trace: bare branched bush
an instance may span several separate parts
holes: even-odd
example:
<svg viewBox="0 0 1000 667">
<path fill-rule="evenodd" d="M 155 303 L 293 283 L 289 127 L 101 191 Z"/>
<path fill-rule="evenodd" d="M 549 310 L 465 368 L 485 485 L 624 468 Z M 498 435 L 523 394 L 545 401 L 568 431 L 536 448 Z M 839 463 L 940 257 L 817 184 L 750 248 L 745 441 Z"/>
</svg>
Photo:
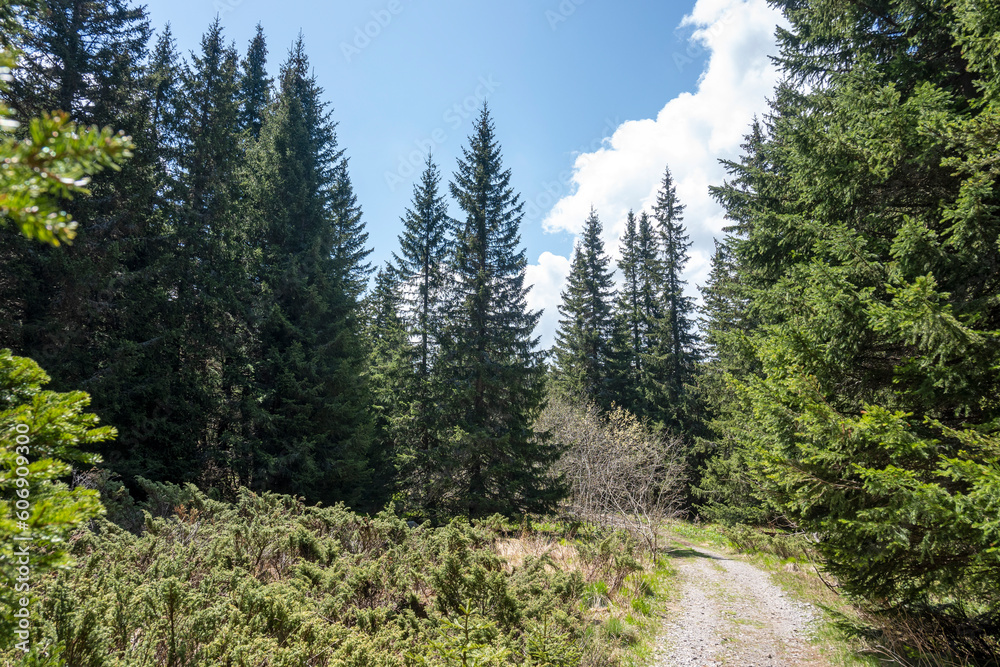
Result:
<svg viewBox="0 0 1000 667">
<path fill-rule="evenodd" d="M 568 448 L 556 467 L 557 471 L 564 474 L 571 487 L 567 510 L 577 519 L 602 526 L 626 529 L 652 551 L 658 548 L 658 531 L 666 519 L 678 514 L 681 507 L 684 471 L 680 439 L 657 436 L 639 419 L 627 410 L 618 407 L 605 416 L 592 404 L 575 404 L 557 396 L 551 399 L 539 419 L 536 429 L 550 432 L 554 440 Z"/>
</svg>

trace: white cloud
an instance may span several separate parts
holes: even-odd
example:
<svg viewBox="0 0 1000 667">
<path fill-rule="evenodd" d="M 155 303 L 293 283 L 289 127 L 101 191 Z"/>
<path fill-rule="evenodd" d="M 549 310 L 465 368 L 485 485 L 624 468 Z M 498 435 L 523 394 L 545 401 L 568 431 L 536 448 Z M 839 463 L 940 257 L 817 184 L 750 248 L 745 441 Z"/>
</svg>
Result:
<svg viewBox="0 0 1000 667">
<path fill-rule="evenodd" d="M 570 271 L 570 259 L 548 252 L 543 252 L 537 264 L 528 266 L 526 270 L 526 284 L 533 286 L 526 299 L 528 308 L 533 311 L 544 310 L 536 332 L 543 337 L 541 342 L 543 347 L 549 347 L 553 341 L 559 318 L 558 307 L 561 300 L 561 291 Z"/>
<path fill-rule="evenodd" d="M 775 26 L 786 22 L 765 0 L 698 0 L 690 14 L 683 19 L 681 27 L 693 27 L 692 48 L 703 48 L 711 54 L 694 93 L 685 92 L 668 101 L 655 119 L 630 120 L 620 125 L 600 149 L 577 156 L 573 169 L 573 193 L 557 201 L 542 223 L 547 231 L 580 233 L 591 206 L 595 207 L 604 223 L 607 248 L 615 256 L 628 209 L 650 210 L 667 164 L 671 168 L 680 201 L 686 205 L 684 220 L 693 243 L 686 275 L 691 291 L 707 277 L 713 237 L 719 234 L 725 224 L 722 208 L 708 194 L 708 186 L 722 183 L 726 174 L 718 160 L 738 158 L 741 144 L 754 115 L 762 115 L 767 109 L 766 100 L 778 82 L 778 72 L 767 56 L 778 53 L 774 38 Z M 532 301 L 541 304 L 558 304 L 562 282 L 536 281 Z M 545 252 L 536 266 L 529 267 L 529 277 L 542 274 L 552 279 L 551 266 L 563 266 L 568 274 L 569 260 Z M 543 346 L 551 345 L 558 322 L 547 313 L 539 329 Z M 691 62 L 684 54 L 675 54 L 673 61 L 680 68 Z"/>
</svg>

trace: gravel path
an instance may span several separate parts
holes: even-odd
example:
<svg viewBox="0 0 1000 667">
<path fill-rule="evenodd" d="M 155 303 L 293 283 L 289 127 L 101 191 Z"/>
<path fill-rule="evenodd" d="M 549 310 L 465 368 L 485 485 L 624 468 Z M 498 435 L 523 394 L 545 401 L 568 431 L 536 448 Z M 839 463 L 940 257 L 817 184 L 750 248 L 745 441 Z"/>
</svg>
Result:
<svg viewBox="0 0 1000 667">
<path fill-rule="evenodd" d="M 819 613 L 810 605 L 793 600 L 780 588 L 771 582 L 767 573 L 747 563 L 702 549 L 687 548 L 673 553 L 682 584 L 678 601 L 672 606 L 669 620 L 658 645 L 656 667 L 793 667 L 804 666 L 821 667 L 827 664 L 808 642 L 809 624 Z"/>
</svg>

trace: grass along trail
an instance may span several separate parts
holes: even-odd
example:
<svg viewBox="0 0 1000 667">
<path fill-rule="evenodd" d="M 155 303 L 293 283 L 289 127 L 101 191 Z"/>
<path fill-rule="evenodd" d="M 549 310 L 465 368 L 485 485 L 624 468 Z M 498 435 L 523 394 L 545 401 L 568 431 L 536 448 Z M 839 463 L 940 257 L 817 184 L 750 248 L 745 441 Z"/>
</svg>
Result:
<svg viewBox="0 0 1000 667">
<path fill-rule="evenodd" d="M 810 605 L 792 599 L 783 589 L 771 582 L 769 574 L 746 562 L 702 548 L 686 545 L 670 553 L 681 583 L 677 600 L 670 607 L 669 619 L 658 642 L 655 667 L 770 667 L 825 666 L 829 664 L 808 641 L 811 623 L 819 618 L 819 611 Z"/>
</svg>

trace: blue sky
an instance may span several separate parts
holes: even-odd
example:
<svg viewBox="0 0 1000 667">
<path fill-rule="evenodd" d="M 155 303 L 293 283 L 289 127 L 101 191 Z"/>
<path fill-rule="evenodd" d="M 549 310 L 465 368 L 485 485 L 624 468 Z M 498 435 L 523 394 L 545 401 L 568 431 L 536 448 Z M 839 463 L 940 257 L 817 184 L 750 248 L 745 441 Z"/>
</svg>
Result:
<svg viewBox="0 0 1000 667">
<path fill-rule="evenodd" d="M 549 345 L 557 320 L 556 308 L 576 235 L 593 203 L 605 224 L 609 251 L 614 252 L 625 209 L 646 206 L 668 161 L 690 210 L 686 219 L 695 244 L 689 279 L 693 284 L 704 275 L 705 256 L 722 221 L 705 194 L 708 181 L 721 177 L 714 165 L 719 157 L 733 157 L 752 114 L 761 112 L 775 78 L 765 59 L 774 50 L 771 35 L 778 18 L 763 0 L 704 0 L 677 3 L 647 0 L 433 0 L 366 0 L 274 3 L 261 0 L 150 0 L 147 5 L 154 28 L 170 22 L 181 53 L 197 49 L 201 34 L 218 14 L 228 37 L 243 52 L 259 21 L 268 37 L 270 68 L 275 71 L 301 29 L 319 82 L 332 106 L 340 143 L 350 158 L 351 174 L 374 246 L 373 261 L 380 264 L 390 257 L 426 150 L 431 148 L 446 180 L 450 178 L 481 101 L 488 98 L 514 186 L 525 200 L 527 214 L 521 229 L 534 289 L 530 305 L 547 309 L 539 333 Z"/>
</svg>

